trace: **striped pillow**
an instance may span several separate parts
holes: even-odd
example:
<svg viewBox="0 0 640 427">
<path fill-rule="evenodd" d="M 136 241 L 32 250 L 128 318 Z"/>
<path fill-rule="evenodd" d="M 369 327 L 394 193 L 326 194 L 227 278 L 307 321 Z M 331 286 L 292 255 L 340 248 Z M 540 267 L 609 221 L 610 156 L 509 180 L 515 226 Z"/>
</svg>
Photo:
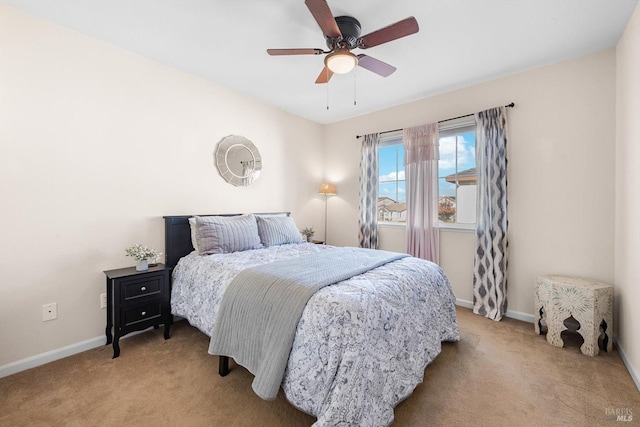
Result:
<svg viewBox="0 0 640 427">
<path fill-rule="evenodd" d="M 196 222 L 197 230 L 197 246 L 200 253 L 205 254 L 213 254 L 228 253 L 252 249 L 257 249 L 262 247 L 259 236 L 255 215 L 243 215 L 241 216 L 224 217 L 222 216 L 194 217 Z"/>
<path fill-rule="evenodd" d="M 258 216 L 257 219 L 258 231 L 261 243 L 265 246 L 272 246 L 293 243 L 302 243 L 303 241 L 294 221 L 292 217 L 264 217 Z"/>
</svg>

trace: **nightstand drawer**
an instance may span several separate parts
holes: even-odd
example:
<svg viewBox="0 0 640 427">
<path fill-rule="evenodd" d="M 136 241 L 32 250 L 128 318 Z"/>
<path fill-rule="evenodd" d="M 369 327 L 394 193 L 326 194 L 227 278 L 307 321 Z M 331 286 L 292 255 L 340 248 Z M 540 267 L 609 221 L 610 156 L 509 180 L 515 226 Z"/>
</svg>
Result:
<svg viewBox="0 0 640 427">
<path fill-rule="evenodd" d="M 138 298 L 153 295 L 158 295 L 162 293 L 163 289 L 162 285 L 163 277 L 161 274 L 156 276 L 147 276 L 145 278 L 121 282 L 121 294 L 122 302 L 128 302 Z"/>
<path fill-rule="evenodd" d="M 160 318 L 162 310 L 162 300 L 158 300 L 147 304 L 142 305 L 124 310 L 123 311 L 124 326 L 128 326 L 138 323 L 150 320 Z"/>
</svg>

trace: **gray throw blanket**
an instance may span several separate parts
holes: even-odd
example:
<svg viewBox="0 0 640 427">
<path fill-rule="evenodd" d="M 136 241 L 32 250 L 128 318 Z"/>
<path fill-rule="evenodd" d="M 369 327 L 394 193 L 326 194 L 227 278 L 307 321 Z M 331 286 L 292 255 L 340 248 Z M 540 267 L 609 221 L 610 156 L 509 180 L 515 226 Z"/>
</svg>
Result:
<svg viewBox="0 0 640 427">
<path fill-rule="evenodd" d="M 235 361 L 255 375 L 252 387 L 256 394 L 267 401 L 275 399 L 283 378 L 299 320 L 308 301 L 315 292 L 325 286 L 345 280 L 392 261 L 409 255 L 368 249 L 350 248 L 337 248 L 312 255 L 272 263 L 244 270 L 237 275 L 229 285 L 222 300 L 209 347 L 209 354 L 233 357 Z"/>
</svg>

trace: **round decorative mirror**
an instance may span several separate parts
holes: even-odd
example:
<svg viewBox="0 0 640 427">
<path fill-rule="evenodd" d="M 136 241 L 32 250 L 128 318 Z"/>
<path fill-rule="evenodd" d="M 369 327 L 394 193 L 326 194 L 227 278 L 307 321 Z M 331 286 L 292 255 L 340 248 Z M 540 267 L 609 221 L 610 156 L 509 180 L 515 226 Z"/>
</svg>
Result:
<svg viewBox="0 0 640 427">
<path fill-rule="evenodd" d="M 226 181 L 236 186 L 247 186 L 253 183 L 259 176 L 262 166 L 261 156 L 257 148 L 251 141 L 244 137 L 236 135 L 230 135 L 225 137 L 218 143 L 215 155 L 215 161 L 219 172 Z"/>
</svg>

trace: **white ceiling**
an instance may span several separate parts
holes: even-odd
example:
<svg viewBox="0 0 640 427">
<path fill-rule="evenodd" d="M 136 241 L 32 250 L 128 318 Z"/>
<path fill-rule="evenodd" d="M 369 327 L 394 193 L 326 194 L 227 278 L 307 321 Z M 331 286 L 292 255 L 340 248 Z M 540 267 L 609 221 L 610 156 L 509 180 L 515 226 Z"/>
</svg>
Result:
<svg viewBox="0 0 640 427">
<path fill-rule="evenodd" d="M 358 66 L 354 85 L 354 74 L 335 75 L 328 86 L 313 84 L 323 67 L 323 56 L 268 56 L 266 48 L 326 48 L 321 31 L 302 0 L 1 0 L 5 4 L 225 86 L 319 123 L 329 123 L 528 69 L 615 46 L 639 0 L 327 0 L 334 16 L 349 15 L 358 18 L 365 34 L 413 15 L 421 26 L 419 33 L 356 53 L 364 53 L 396 66 L 399 70 L 385 79 Z M 358 103 L 354 107 L 354 90 Z"/>
</svg>

